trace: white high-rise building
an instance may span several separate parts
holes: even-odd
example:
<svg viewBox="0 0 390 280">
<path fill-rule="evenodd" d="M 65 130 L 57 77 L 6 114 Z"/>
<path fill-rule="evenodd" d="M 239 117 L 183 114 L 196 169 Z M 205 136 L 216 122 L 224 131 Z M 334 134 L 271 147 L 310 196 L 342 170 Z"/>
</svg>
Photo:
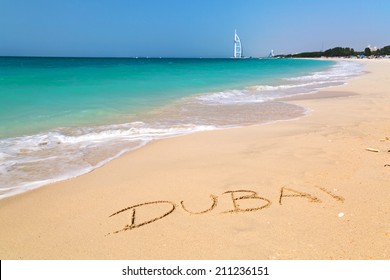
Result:
<svg viewBox="0 0 390 280">
<path fill-rule="evenodd" d="M 236 32 L 236 30 L 235 29 L 234 42 L 234 58 L 241 58 L 242 56 L 242 47 L 240 39 Z"/>
</svg>

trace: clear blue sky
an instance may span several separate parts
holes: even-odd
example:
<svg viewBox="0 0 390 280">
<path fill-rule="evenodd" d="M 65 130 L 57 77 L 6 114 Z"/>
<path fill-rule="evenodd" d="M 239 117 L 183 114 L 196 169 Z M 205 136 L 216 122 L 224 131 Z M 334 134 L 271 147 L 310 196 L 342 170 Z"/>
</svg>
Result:
<svg viewBox="0 0 390 280">
<path fill-rule="evenodd" d="M 323 44 L 324 49 L 337 46 L 351 47 L 361 51 L 369 44 L 380 47 L 390 44 L 390 0 L 329 0 L 323 1 L 307 0 L 143 0 L 0 0 L 0 55 L 63 56 L 121 56 L 186 57 L 232 57 L 234 28 L 236 28 L 241 38 L 246 56 L 266 56 L 272 48 L 277 53 L 289 53 L 320 50 Z"/>
</svg>

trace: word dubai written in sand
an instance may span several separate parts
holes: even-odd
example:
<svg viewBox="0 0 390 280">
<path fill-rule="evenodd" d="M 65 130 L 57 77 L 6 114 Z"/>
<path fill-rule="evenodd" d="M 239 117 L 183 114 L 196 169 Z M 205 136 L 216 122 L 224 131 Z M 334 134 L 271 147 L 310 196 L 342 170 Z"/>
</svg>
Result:
<svg viewBox="0 0 390 280">
<path fill-rule="evenodd" d="M 126 224 L 122 229 L 115 231 L 111 233 L 118 233 L 134 229 L 153 223 L 166 217 L 174 212 L 179 206 L 174 203 L 175 202 L 164 200 L 147 202 L 130 206 L 114 213 L 108 217 L 112 217 L 125 212 L 130 211 L 130 224 Z M 256 192 L 252 190 L 234 190 L 225 192 L 221 195 L 229 195 L 232 202 L 232 209 L 220 212 L 222 214 L 233 213 L 254 212 L 262 210 L 271 206 L 272 203 L 269 199 L 262 197 Z M 318 198 L 311 194 L 293 189 L 291 188 L 283 187 L 280 189 L 279 202 L 278 200 L 279 206 L 283 204 L 284 199 L 289 198 L 302 198 L 310 202 L 319 203 L 323 202 Z M 138 209 L 142 207 L 154 207 L 158 205 L 167 205 L 168 210 L 165 209 L 163 213 L 151 219 L 144 221 L 136 221 L 136 214 Z M 190 214 L 199 215 L 205 214 L 214 210 L 218 204 L 218 196 L 210 194 L 211 206 L 203 211 L 196 212 L 189 210 L 183 201 L 180 202 L 181 209 Z M 338 202 L 344 203 L 344 198 L 335 194 L 328 190 L 322 187 L 317 188 Z M 240 203 L 245 201 L 248 202 L 257 203 L 256 207 L 247 208 L 243 208 Z"/>
</svg>

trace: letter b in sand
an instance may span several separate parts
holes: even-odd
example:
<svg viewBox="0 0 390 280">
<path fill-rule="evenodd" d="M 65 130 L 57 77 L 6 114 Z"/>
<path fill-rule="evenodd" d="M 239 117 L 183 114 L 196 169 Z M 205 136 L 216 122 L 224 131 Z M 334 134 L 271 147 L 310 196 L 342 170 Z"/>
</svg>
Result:
<svg viewBox="0 0 390 280">
<path fill-rule="evenodd" d="M 230 193 L 233 204 L 233 210 L 226 211 L 222 213 L 244 212 L 256 211 L 270 206 L 271 205 L 271 201 L 265 198 L 258 196 L 258 195 L 255 191 L 247 190 L 238 190 L 234 191 L 228 191 L 223 193 L 225 194 Z M 254 207 L 248 208 L 242 208 L 238 202 L 244 200 L 257 200 L 259 201 L 261 206 Z M 246 195 L 239 195 L 243 193 L 250 193 Z"/>
</svg>

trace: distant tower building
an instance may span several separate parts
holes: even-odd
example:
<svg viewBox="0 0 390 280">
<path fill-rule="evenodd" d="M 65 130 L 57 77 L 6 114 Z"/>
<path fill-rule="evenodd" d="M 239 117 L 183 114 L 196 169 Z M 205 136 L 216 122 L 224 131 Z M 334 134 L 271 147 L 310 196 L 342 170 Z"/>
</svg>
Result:
<svg viewBox="0 0 390 280">
<path fill-rule="evenodd" d="M 242 47 L 240 39 L 237 34 L 235 29 L 234 42 L 234 58 L 241 58 L 242 56 Z"/>
</svg>

